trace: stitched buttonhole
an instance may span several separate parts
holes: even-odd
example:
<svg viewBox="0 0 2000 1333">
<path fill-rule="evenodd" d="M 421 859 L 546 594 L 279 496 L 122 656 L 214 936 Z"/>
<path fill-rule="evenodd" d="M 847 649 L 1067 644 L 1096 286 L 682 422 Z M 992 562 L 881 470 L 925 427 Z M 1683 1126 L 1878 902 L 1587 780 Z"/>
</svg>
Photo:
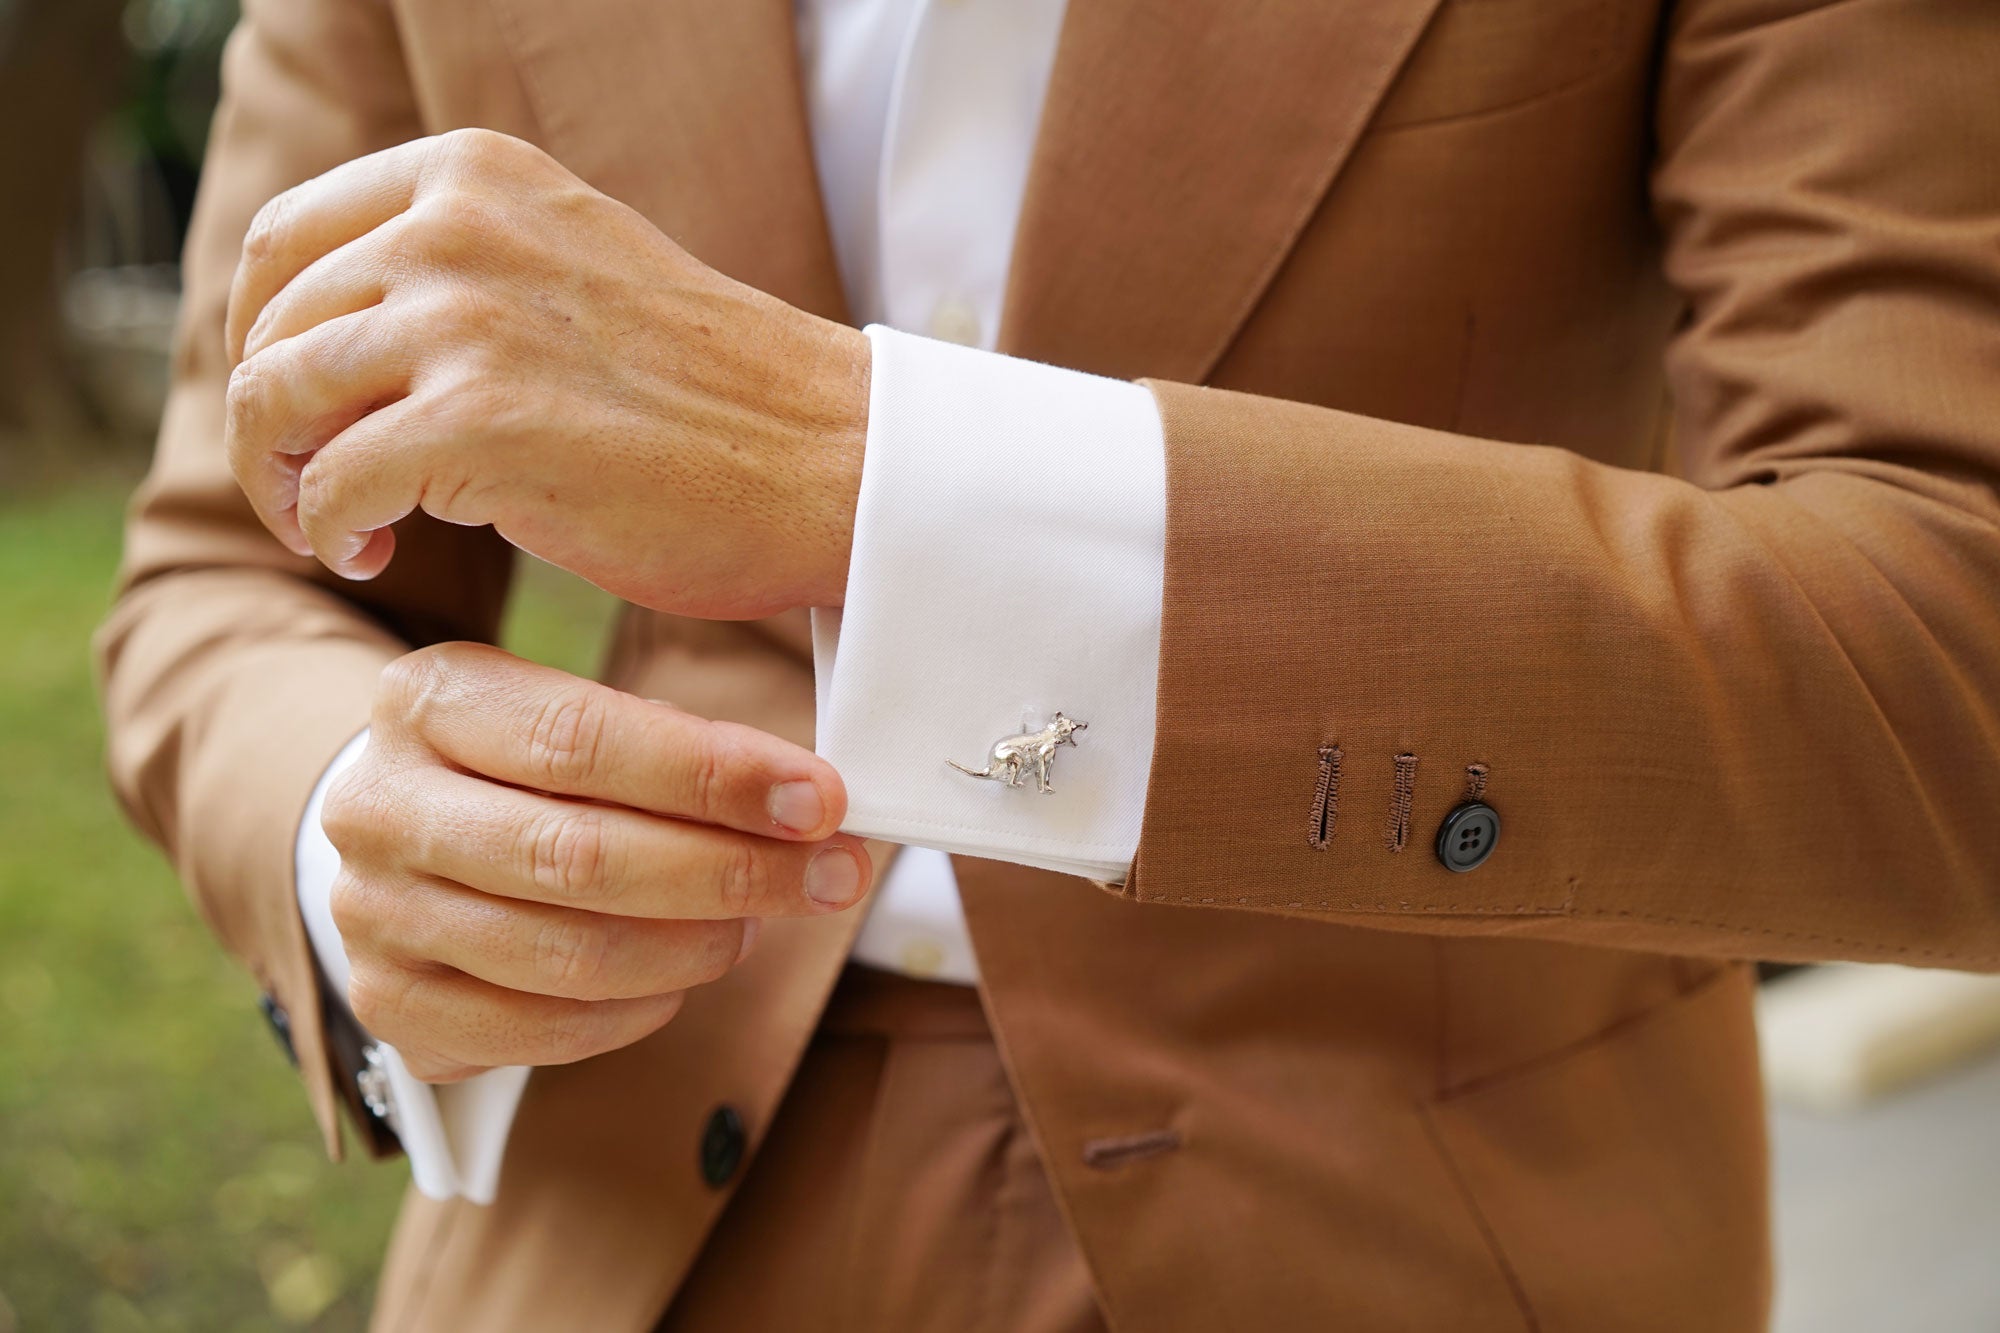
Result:
<svg viewBox="0 0 2000 1333">
<path fill-rule="evenodd" d="M 1486 765 L 1475 763 L 1466 767 L 1466 786 L 1462 803 L 1478 802 L 1483 799 L 1490 771 Z"/>
<path fill-rule="evenodd" d="M 1085 1166 L 1102 1170 L 1108 1170 L 1136 1160 L 1176 1150 L 1181 1146 L 1182 1138 L 1177 1130 L 1164 1129 L 1147 1133 L 1091 1140 L 1083 1144 L 1082 1155 Z"/>
<path fill-rule="evenodd" d="M 1342 751 L 1334 745 L 1323 745 L 1318 748 L 1317 776 L 1309 816 L 1308 841 L 1314 849 L 1323 850 L 1329 845 L 1334 833 L 1337 811 Z"/>
<path fill-rule="evenodd" d="M 1395 756 L 1394 783 L 1384 839 L 1387 850 L 1398 854 L 1407 846 L 1413 802 L 1414 784 L 1418 761 L 1414 754 L 1406 753 Z"/>
</svg>

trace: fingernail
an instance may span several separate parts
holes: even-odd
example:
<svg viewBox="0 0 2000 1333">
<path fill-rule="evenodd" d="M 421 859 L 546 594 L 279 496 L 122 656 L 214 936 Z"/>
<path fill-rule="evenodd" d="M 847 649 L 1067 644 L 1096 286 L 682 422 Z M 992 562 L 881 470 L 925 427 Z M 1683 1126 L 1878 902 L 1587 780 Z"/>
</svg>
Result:
<svg viewBox="0 0 2000 1333">
<path fill-rule="evenodd" d="M 333 563 L 335 570 L 343 577 L 357 582 L 367 577 L 356 569 L 356 562 L 367 546 L 368 538 L 366 534 L 351 534 L 339 542 Z"/>
<path fill-rule="evenodd" d="M 789 781 L 773 787 L 768 797 L 767 808 L 771 818 L 782 827 L 798 832 L 810 832 L 817 829 L 825 819 L 825 804 L 815 783 L 808 781 Z"/>
<path fill-rule="evenodd" d="M 750 954 L 761 930 L 762 922 L 760 918 L 744 918 L 742 935 L 738 953 L 735 959 L 735 964 L 741 964 Z"/>
<path fill-rule="evenodd" d="M 861 869 L 855 857 L 845 848 L 829 848 L 817 854 L 808 865 L 805 876 L 805 885 L 808 896 L 816 903 L 829 908 L 845 907 L 855 900 L 861 889 Z"/>
</svg>

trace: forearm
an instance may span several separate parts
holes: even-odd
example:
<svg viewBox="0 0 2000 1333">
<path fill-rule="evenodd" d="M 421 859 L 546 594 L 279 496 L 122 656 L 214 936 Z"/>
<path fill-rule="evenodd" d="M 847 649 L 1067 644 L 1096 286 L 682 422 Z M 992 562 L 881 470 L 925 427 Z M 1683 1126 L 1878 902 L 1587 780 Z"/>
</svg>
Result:
<svg viewBox="0 0 2000 1333">
<path fill-rule="evenodd" d="M 1159 737 L 1134 894 L 1165 901 L 1229 901 L 1409 929 L 1509 931 L 1644 949 L 1791 958 L 1850 957 L 2000 967 L 2000 884 L 1985 846 L 2000 776 L 2000 384 L 1990 371 L 2000 347 L 2000 97 L 1988 72 L 2000 57 L 2000 21 L 1990 9 L 1955 4 L 1766 6 L 1729 0 L 1678 5 L 1662 45 L 1652 186 L 1666 273 L 1686 302 L 1668 357 L 1677 476 L 1656 476 L 1318 409 L 1164 385 L 1170 504 Z M 1471 874 L 1446 873 L 1424 846 L 1475 764 L 1503 824 L 1499 847 Z M 1307 842 L 1321 745 L 1341 750 L 1337 822 L 1323 850 Z M 1416 765 L 1405 851 L 1386 849 L 1399 755 Z M 1203 768 L 1231 775 L 1226 801 L 1204 790 Z M 1260 675 L 1288 682 L 1286 701 L 1246 686 Z"/>
<path fill-rule="evenodd" d="M 2000 52 L 2000 28 L 1983 9 L 1937 0 L 1898 6 L 1689 0 L 1663 33 L 1651 180 L 1667 275 L 1685 305 L 1667 360 L 1675 412 L 1671 476 L 1586 461 L 1643 459 L 1646 422 L 1593 420 L 1595 386 L 1521 385 L 1514 419 L 1528 436 L 1544 427 L 1579 453 L 1448 434 L 1303 403 L 1165 385 L 1166 553 L 1155 744 L 1132 895 L 1145 900 L 1258 908 L 1404 929 L 1532 933 L 1591 943 L 1728 955 L 1888 957 L 1986 967 L 2000 961 L 2000 903 L 1983 842 L 2000 787 L 2000 440 L 1993 363 L 2000 346 L 1998 115 L 1989 69 Z M 1446 815 L 1476 794 L 1500 814 L 1500 843 L 1470 873 L 1452 874 L 1433 852 Z M 1525 356 L 1514 374 L 1564 364 Z M 1299 345 L 1287 357 L 1340 354 Z"/>
<path fill-rule="evenodd" d="M 821 747 L 856 783 L 854 828 L 1119 882 L 1136 842 L 1139 866 L 1125 892 L 1143 901 L 1248 908 L 1432 932 L 1517 933 L 1670 952 L 1789 957 L 1879 957 L 1984 967 L 2000 958 L 2000 916 L 1977 859 L 1982 815 L 2000 795 L 1994 613 L 2000 558 L 1992 506 L 1922 468 L 1891 476 L 1829 458 L 1774 485 L 1692 481 L 1591 463 L 1572 453 L 1466 438 L 1299 404 L 1172 385 L 1153 386 L 1165 419 L 1165 590 L 1119 573 L 1159 559 L 1146 433 L 1099 411 L 1098 380 L 890 335 L 882 368 L 850 595 L 862 614 L 820 629 Z M 1053 800 L 973 781 L 938 762 L 947 736 L 966 745 L 1028 698 L 1097 719 Z M 1500 812 L 1504 844 L 1462 875 L 1445 868 L 1435 847 L 1446 818 L 1476 796 Z M 1072 474 L 1080 507 L 1039 526 L 1006 484 L 952 460 L 946 443 L 969 447 L 1002 476 Z M 1050 439 L 1112 466 L 1105 474 L 1028 465 Z M 1143 837 L 1116 815 L 1144 809 Z"/>
<path fill-rule="evenodd" d="M 1272 400 L 1160 385 L 1168 439 L 1169 530 L 1157 746 L 1137 867 L 1128 891 L 1143 901 L 1248 907 L 1411 930 L 1507 932 L 1663 951 L 1786 957 L 1886 957 L 1969 966 L 2000 965 L 2000 903 L 1979 849 L 1986 815 L 2000 799 L 2000 661 L 1991 590 L 2000 586 L 2000 531 L 1990 510 L 1954 508 L 1918 475 L 1910 489 L 1833 465 L 1773 485 L 1704 490 L 1684 481 L 1596 465 L 1557 450 L 1512 448 Z M 1499 847 L 1471 874 L 1446 872 L 1429 844 L 1477 765 L 1504 826 Z M 1399 756 L 1414 773 L 1407 818 L 1396 819 Z M 1322 790 L 1321 746 L 1340 751 L 1334 788 Z"/>
</svg>

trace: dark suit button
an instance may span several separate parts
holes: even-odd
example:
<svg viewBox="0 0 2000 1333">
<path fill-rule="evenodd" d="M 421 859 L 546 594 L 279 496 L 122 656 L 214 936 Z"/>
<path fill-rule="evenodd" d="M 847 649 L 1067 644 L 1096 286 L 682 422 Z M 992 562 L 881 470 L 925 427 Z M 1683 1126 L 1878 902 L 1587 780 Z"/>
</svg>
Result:
<svg viewBox="0 0 2000 1333">
<path fill-rule="evenodd" d="M 725 1104 L 717 1107 L 708 1118 L 699 1145 L 700 1170 L 704 1180 L 710 1187 L 721 1188 L 736 1174 L 745 1156 L 747 1137 L 742 1117 L 734 1107 Z"/>
<path fill-rule="evenodd" d="M 292 1038 L 288 1013 L 269 994 L 259 996 L 259 1008 L 291 1063 L 296 1066 L 298 1062 Z"/>
<path fill-rule="evenodd" d="M 1456 873 L 1470 872 L 1486 861 L 1497 843 L 1499 832 L 1499 818 L 1495 810 L 1482 802 L 1472 801 L 1460 805 L 1448 814 L 1440 827 L 1436 842 L 1436 854 L 1445 868 Z"/>
</svg>

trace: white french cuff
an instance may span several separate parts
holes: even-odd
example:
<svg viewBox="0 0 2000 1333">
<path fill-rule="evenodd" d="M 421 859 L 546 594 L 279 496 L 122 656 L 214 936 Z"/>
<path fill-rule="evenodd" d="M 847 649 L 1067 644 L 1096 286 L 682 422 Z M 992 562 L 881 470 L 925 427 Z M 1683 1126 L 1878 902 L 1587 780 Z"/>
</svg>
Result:
<svg viewBox="0 0 2000 1333">
<path fill-rule="evenodd" d="M 524 1066 L 495 1069 L 456 1084 L 432 1087 L 414 1077 L 393 1047 L 371 1040 L 372 1067 L 362 1075 L 363 1097 L 388 1120 L 403 1145 L 416 1187 L 429 1198 L 444 1200 L 462 1196 L 477 1204 L 493 1202 L 508 1137 L 529 1072 Z M 320 967 L 335 997 L 345 997 L 351 971 L 330 907 L 331 888 L 340 868 L 339 855 L 322 830 L 321 817 L 327 792 L 335 778 L 362 755 L 369 737 L 365 730 L 346 745 L 325 770 L 310 798 L 297 836 L 294 880 L 301 913 Z"/>
<path fill-rule="evenodd" d="M 1116 882 L 1125 879 L 1137 847 L 1154 741 L 1165 531 L 1165 448 L 1157 408 L 1143 387 L 870 326 L 873 359 L 867 439 L 844 608 L 813 612 L 819 752 L 840 771 L 849 790 L 849 832 Z M 965 775 L 946 761 L 981 769 L 996 740 L 1048 725 L 1057 712 L 1088 725 L 1055 754 L 1049 774 L 1053 794 L 1039 794 L 1032 764 L 1018 787 Z"/>
</svg>

